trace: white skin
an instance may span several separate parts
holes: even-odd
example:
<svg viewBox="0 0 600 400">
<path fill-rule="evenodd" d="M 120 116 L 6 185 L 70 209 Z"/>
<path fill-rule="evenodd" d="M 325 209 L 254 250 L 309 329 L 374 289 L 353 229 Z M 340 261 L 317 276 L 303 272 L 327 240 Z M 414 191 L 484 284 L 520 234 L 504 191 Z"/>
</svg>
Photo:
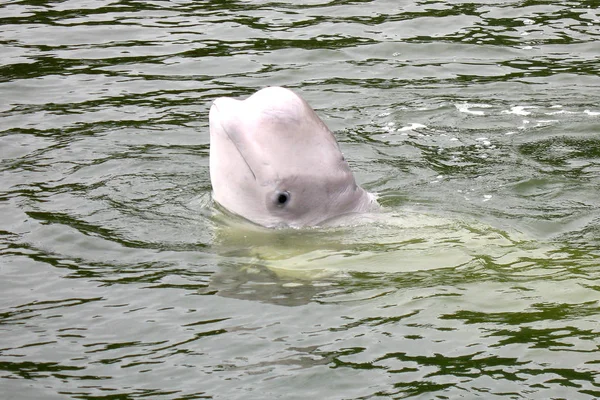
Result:
<svg viewBox="0 0 600 400">
<path fill-rule="evenodd" d="M 344 214 L 368 211 L 377 206 L 374 196 L 357 185 L 350 169 L 341 152 L 333 134 L 305 101 L 290 90 L 278 87 L 269 87 L 259 91 L 243 101 L 227 98 L 216 99 L 210 110 L 210 172 L 214 200 L 227 209 L 257 224 L 269 227 L 300 227 L 317 225 L 327 220 Z"/>
</svg>

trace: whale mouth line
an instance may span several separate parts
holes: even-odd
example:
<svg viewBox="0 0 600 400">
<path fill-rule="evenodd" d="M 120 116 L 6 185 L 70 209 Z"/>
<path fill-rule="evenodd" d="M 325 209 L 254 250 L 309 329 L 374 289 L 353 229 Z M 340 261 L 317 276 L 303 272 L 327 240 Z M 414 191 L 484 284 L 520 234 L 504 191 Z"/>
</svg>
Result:
<svg viewBox="0 0 600 400">
<path fill-rule="evenodd" d="M 257 179 L 256 175 L 242 152 L 239 148 L 236 142 L 232 136 L 223 125 L 219 119 L 219 124 L 225 133 L 236 149 L 238 153 L 246 165 L 248 169 L 252 175 L 255 181 L 257 181 Z M 218 111 L 218 107 L 216 103 L 216 102 L 213 102 L 213 107 L 215 107 Z"/>
</svg>

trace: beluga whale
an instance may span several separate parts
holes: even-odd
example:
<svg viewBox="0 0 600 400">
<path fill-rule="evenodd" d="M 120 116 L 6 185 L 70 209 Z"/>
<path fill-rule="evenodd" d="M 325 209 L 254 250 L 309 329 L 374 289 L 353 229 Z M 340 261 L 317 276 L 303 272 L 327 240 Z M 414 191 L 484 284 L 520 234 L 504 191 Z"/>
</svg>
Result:
<svg viewBox="0 0 600 400">
<path fill-rule="evenodd" d="M 372 211 L 378 208 L 376 197 L 359 186 L 333 134 L 304 99 L 291 90 L 280 87 L 268 87 L 260 90 L 244 100 L 222 97 L 213 101 L 209 114 L 210 144 L 209 167 L 214 201 L 227 210 L 261 226 L 272 228 L 285 227 L 299 228 L 322 225 L 343 215 Z"/>
</svg>

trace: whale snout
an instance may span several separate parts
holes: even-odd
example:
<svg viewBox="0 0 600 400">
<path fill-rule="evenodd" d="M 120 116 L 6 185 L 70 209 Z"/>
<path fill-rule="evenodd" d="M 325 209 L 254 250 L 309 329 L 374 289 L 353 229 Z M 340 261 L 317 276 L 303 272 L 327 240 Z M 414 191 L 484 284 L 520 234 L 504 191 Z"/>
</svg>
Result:
<svg viewBox="0 0 600 400">
<path fill-rule="evenodd" d="M 231 115 L 235 115 L 236 112 L 239 112 L 239 105 L 240 101 L 235 99 L 225 97 L 221 97 L 216 99 L 212 102 L 211 108 L 209 114 L 209 119 L 218 114 Z"/>
</svg>

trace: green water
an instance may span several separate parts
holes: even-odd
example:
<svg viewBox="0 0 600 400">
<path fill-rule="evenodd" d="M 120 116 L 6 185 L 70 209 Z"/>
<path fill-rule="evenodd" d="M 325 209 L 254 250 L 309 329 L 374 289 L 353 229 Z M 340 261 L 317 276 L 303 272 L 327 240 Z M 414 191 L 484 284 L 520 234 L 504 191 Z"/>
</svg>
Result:
<svg viewBox="0 0 600 400">
<path fill-rule="evenodd" d="M 458 1 L 208 2 L 180 1 L 8 1 L 0 3 L 0 395 L 1 399 L 346 399 L 429 398 L 588 399 L 600 398 L 600 228 L 600 3 L 593 1 L 503 1 L 470 3 Z M 211 204 L 208 168 L 208 108 L 216 96 L 246 96 L 267 85 L 282 85 L 300 92 L 334 132 L 360 184 L 381 196 L 383 215 L 354 227 L 263 233 L 223 230 Z"/>
</svg>

